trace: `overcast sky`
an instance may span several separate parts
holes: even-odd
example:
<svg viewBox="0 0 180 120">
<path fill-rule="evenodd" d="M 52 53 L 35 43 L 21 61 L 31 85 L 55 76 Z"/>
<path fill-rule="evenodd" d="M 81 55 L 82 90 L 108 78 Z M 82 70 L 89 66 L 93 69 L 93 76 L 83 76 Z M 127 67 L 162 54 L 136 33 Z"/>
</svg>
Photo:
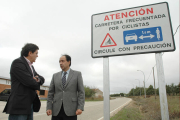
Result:
<svg viewBox="0 0 180 120">
<path fill-rule="evenodd" d="M 49 85 L 53 74 L 61 70 L 59 64 L 59 59 L 62 54 L 69 54 L 72 58 L 72 64 L 71 68 L 82 72 L 83 79 L 85 85 L 98 88 L 103 91 L 103 58 L 91 58 L 91 16 L 94 14 L 117 10 L 139 6 L 162 2 L 166 2 L 161 0 L 124 0 L 123 2 L 119 0 L 91 0 L 87 1 L 83 0 L 21 0 L 1 0 L 0 3 L 0 76 L 10 78 L 9 72 L 12 61 L 20 56 L 20 52 L 25 43 L 33 43 L 39 45 L 39 56 L 34 64 L 33 64 L 37 72 L 45 78 L 45 85 Z M 154 84 L 152 69 L 156 64 L 155 57 L 155 52 L 150 54 L 143 54 L 123 56 L 109 57 L 110 85 L 110 93 L 127 93 L 134 86 L 139 86 L 139 80 L 142 87 L 144 78 L 143 73 L 136 70 L 140 70 L 144 72 L 146 81 L 146 87 Z M 165 52 L 163 55 L 163 64 L 166 84 L 170 84 L 173 83 L 177 85 L 179 82 L 179 28 L 174 37 L 176 48 L 175 52 Z M 174 34 L 179 24 L 179 0 L 166 0 L 169 5 L 171 19 L 173 32 Z M 155 71 L 156 87 L 158 87 L 157 72 L 155 66 Z"/>
</svg>

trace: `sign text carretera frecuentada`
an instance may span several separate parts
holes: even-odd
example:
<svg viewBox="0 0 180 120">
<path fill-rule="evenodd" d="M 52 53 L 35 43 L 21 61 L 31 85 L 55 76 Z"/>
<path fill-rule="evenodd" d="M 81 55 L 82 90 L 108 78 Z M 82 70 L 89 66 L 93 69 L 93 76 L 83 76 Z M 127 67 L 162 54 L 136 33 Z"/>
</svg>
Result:
<svg viewBox="0 0 180 120">
<path fill-rule="evenodd" d="M 168 6 L 168 3 L 165 2 L 149 5 L 125 9 L 102 13 L 92 15 L 92 49 L 91 51 L 92 57 L 100 57 L 115 56 L 124 55 L 137 54 L 148 53 L 159 52 L 174 51 L 175 47 L 170 18 Z"/>
</svg>

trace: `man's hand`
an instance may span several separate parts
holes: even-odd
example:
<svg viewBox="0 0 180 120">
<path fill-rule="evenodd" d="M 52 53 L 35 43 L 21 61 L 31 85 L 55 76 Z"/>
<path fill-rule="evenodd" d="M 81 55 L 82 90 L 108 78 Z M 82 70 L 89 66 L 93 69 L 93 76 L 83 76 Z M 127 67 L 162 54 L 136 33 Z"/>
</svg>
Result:
<svg viewBox="0 0 180 120">
<path fill-rule="evenodd" d="M 32 78 L 35 79 L 37 83 L 38 82 L 39 82 L 38 76 L 37 75 L 34 77 Z"/>
<path fill-rule="evenodd" d="M 82 112 L 82 110 L 78 109 L 76 111 L 76 115 L 80 115 Z"/>
<path fill-rule="evenodd" d="M 47 110 L 46 112 L 48 116 L 51 115 L 52 115 L 52 110 Z"/>
</svg>

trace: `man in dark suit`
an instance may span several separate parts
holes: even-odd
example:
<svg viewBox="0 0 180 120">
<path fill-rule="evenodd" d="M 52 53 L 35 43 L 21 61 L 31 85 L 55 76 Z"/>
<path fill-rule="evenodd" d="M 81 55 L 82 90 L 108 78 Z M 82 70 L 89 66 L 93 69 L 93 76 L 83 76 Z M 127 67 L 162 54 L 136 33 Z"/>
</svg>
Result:
<svg viewBox="0 0 180 120">
<path fill-rule="evenodd" d="M 33 61 L 34 63 L 35 61 L 38 56 L 38 51 L 39 49 L 37 45 L 29 43 L 27 43 L 22 49 L 21 53 L 21 57 L 20 57 L 16 59 L 12 62 L 10 71 L 11 83 L 11 93 L 8 100 L 3 112 L 7 112 L 5 113 L 9 114 L 9 120 L 33 120 L 33 111 L 36 112 L 38 112 L 40 108 L 41 104 L 36 92 L 36 90 L 40 90 L 40 84 L 41 86 L 44 82 L 45 81 L 44 78 L 37 73 L 32 65 Z"/>
<path fill-rule="evenodd" d="M 46 112 L 48 116 L 51 115 L 52 115 L 52 120 L 77 120 L 77 115 L 80 115 L 84 109 L 85 94 L 84 89 L 83 81 L 82 77 L 81 72 L 70 69 L 71 63 L 71 57 L 68 55 L 62 55 L 59 61 L 62 71 L 58 72 L 54 74 L 51 82 L 48 94 L 47 105 L 47 110 Z"/>
</svg>

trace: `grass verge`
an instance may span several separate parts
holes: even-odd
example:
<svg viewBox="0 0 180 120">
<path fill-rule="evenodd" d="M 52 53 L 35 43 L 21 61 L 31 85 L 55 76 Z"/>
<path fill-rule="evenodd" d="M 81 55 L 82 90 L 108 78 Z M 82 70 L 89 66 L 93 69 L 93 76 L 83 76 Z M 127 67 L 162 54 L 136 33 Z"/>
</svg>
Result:
<svg viewBox="0 0 180 120">
<path fill-rule="evenodd" d="M 147 96 L 147 98 L 146 99 L 142 97 L 132 97 L 132 101 L 133 100 L 130 104 L 126 106 L 120 111 L 109 120 L 161 120 L 161 116 L 160 105 L 159 97 L 158 95 L 155 100 L 155 97 L 156 96 Z M 179 108 L 180 108 L 179 101 L 179 96 L 167 96 L 168 105 L 169 117 L 170 120 L 178 120 L 180 119 L 180 115 Z"/>
</svg>

